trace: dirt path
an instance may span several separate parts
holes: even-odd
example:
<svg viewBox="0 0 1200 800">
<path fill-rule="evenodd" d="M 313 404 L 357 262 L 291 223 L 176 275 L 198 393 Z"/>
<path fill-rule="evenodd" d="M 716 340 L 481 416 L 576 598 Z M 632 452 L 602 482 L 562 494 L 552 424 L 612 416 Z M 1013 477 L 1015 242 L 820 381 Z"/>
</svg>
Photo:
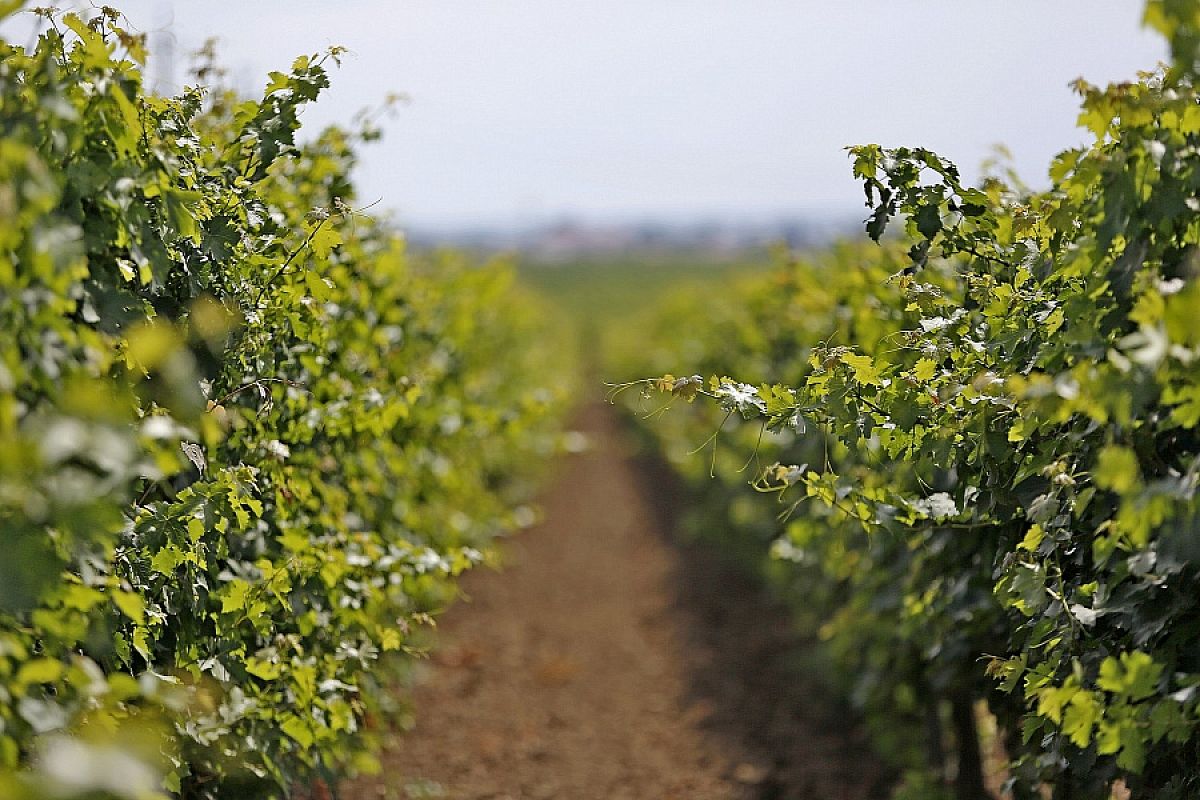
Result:
<svg viewBox="0 0 1200 800">
<path fill-rule="evenodd" d="M 793 673 L 798 653 L 784 612 L 705 548 L 670 544 L 670 489 L 636 462 L 610 408 L 594 405 L 583 412 L 577 424 L 593 441 L 593 450 L 564 462 L 543 500 L 546 522 L 510 542 L 504 572 L 477 571 L 463 583 L 467 598 L 442 617 L 435 657 L 418 670 L 412 693 L 416 727 L 396 737 L 384 758 L 385 774 L 376 782 L 347 787 L 346 798 L 398 798 L 617 800 L 734 800 L 874 798 L 887 796 L 883 774 L 842 714 L 830 710 L 820 688 L 806 684 Z"/>
</svg>

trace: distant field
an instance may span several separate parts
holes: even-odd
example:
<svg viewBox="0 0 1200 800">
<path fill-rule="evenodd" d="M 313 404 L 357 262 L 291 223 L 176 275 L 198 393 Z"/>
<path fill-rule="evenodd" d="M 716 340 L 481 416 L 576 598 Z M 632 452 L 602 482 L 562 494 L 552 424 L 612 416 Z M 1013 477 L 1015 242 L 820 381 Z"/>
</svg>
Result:
<svg viewBox="0 0 1200 800">
<path fill-rule="evenodd" d="M 714 293 L 742 276 L 767 272 L 773 257 L 765 251 L 731 259 L 716 259 L 709 256 L 682 254 L 659 254 L 631 255 L 625 258 L 581 260 L 557 263 L 518 263 L 518 273 L 525 284 L 542 294 L 568 318 L 576 339 L 577 362 L 591 384 L 616 378 L 611 364 L 615 351 L 628 347 L 628 330 L 650 316 L 674 295 L 711 286 Z"/>
<path fill-rule="evenodd" d="M 667 296 L 684 288 L 707 284 L 717 285 L 738 276 L 767 271 L 773 257 L 767 252 L 748 253 L 735 259 L 683 254 L 659 254 L 631 255 L 624 258 L 585 260 L 548 264 L 518 263 L 518 271 L 525 283 L 546 295 L 586 328 L 618 321 L 658 304 Z"/>
</svg>

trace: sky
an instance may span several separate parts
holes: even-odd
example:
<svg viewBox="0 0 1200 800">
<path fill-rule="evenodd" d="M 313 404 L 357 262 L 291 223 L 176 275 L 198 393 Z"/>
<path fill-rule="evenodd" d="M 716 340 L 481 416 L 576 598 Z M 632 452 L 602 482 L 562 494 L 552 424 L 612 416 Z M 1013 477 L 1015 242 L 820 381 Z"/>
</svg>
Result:
<svg viewBox="0 0 1200 800">
<path fill-rule="evenodd" d="M 1019 174 L 1032 185 L 1042 185 L 1051 156 L 1086 139 L 1074 126 L 1078 103 L 1068 84 L 1080 75 L 1095 83 L 1129 79 L 1166 57 L 1163 42 L 1140 25 L 1142 0 L 1012 0 L 1002 3 L 960 0 L 342 0 L 110 0 L 126 13 L 133 27 L 172 40 L 178 74 L 206 37 L 219 37 L 221 58 L 239 88 L 257 93 L 270 69 L 286 69 L 295 56 L 339 44 L 351 50 L 328 92 L 305 116 L 306 127 L 343 122 L 394 92 L 409 98 L 385 124 L 385 139 L 365 150 L 358 180 L 362 198 L 394 213 L 401 223 L 424 227 L 517 226 L 571 216 L 592 221 L 742 219 L 858 212 L 863 201 L 843 147 L 865 142 L 931 147 L 974 176 L 999 143 L 1008 146 Z M 148 70 L 161 76 L 163 61 Z"/>
</svg>

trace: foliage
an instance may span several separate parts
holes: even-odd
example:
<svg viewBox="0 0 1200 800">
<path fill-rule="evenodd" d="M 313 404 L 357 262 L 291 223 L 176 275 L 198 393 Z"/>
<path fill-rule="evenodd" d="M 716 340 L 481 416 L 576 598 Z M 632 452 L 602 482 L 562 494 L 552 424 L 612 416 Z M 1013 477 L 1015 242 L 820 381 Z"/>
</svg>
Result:
<svg viewBox="0 0 1200 800">
<path fill-rule="evenodd" d="M 1130 83 L 1100 88 L 1080 82 L 1081 124 L 1094 136 L 1090 146 L 1063 152 L 1050 167 L 1051 189 L 1033 193 L 992 178 L 969 188 L 953 165 L 924 148 L 850 148 L 871 212 L 866 231 L 884 247 L 854 266 L 844 251 L 829 265 L 793 266 L 724 305 L 709 331 L 688 334 L 676 318 L 654 332 L 661 345 L 676 344 L 674 363 L 713 373 L 711 380 L 656 379 L 644 386 L 686 400 L 704 395 L 726 416 L 757 420 L 778 436 L 782 463 L 761 470 L 753 488 L 780 496 L 791 515 L 773 550 L 808 605 L 819 610 L 834 653 L 857 674 L 856 696 L 890 720 L 909 711 L 932 719 L 930 744 L 948 727 L 959 746 L 959 796 L 976 796 L 983 788 L 963 765 L 979 758 L 971 709 L 983 699 L 1000 721 L 1016 798 L 1038 797 L 1039 785 L 1053 787 L 1056 797 L 1103 798 L 1119 777 L 1140 797 L 1188 798 L 1200 791 L 1200 637 L 1196 486 L 1200 477 L 1200 342 L 1199 207 L 1200 169 L 1199 23 L 1192 2 L 1150 2 L 1145 19 L 1172 43 L 1173 64 Z M 742 503 L 746 491 L 727 475 L 727 503 Z M 755 437 L 737 433 L 735 461 Z M 884 235 L 895 224 L 904 230 L 895 240 Z"/>
<path fill-rule="evenodd" d="M 537 461 L 551 449 L 557 393 L 552 340 L 503 268 L 477 269 L 450 255 L 416 260 L 384 225 L 354 209 L 354 147 L 377 132 L 332 129 L 299 144 L 300 111 L 328 85 L 327 67 L 341 52 L 297 59 L 288 72 L 273 73 L 261 100 L 242 100 L 221 89 L 192 88 L 175 99 L 149 95 L 142 87 L 143 41 L 119 27 L 119 13 L 105 7 L 92 19 L 40 9 L 48 27 L 30 50 L 0 41 L 0 523 L 6 554 L 0 561 L 0 795 L 22 797 L 95 792 L 125 797 L 277 797 L 314 777 L 370 768 L 371 724 L 388 662 L 412 655 L 410 632 L 453 597 L 453 577 L 480 560 L 495 535 L 516 527 Z M 0 3 L 3 16 L 21 4 Z"/>
</svg>

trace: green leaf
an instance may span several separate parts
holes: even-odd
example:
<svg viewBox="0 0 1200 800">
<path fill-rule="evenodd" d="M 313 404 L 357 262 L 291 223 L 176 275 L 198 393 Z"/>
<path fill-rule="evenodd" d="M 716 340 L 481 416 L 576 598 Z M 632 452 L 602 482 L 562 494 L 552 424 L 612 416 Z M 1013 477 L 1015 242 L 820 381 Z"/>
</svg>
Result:
<svg viewBox="0 0 1200 800">
<path fill-rule="evenodd" d="M 280 726 L 282 731 L 306 749 L 313 746 L 315 739 L 311 730 L 311 726 L 301 719 L 293 715 L 289 715 Z"/>
<path fill-rule="evenodd" d="M 926 238 L 932 239 L 942 228 L 942 220 L 939 206 L 931 204 L 927 205 L 922 205 L 915 216 L 915 222 L 918 232 Z"/>
<path fill-rule="evenodd" d="M 312 234 L 310 245 L 314 254 L 321 259 L 327 259 L 335 247 L 343 243 L 343 236 L 331 223 L 327 222 Z"/>
<path fill-rule="evenodd" d="M 315 271 L 310 270 L 305 272 L 304 276 L 305 284 L 308 289 L 310 295 L 319 302 L 324 302 L 328 300 L 332 293 L 332 287 L 327 284 L 325 280 Z"/>
<path fill-rule="evenodd" d="M 227 583 L 220 594 L 222 605 L 221 609 L 222 613 L 228 613 L 245 609 L 247 604 L 247 598 L 252 585 L 242 579 L 233 579 Z"/>
<path fill-rule="evenodd" d="M 65 607 L 84 612 L 90 611 L 104 601 L 104 593 L 97 589 L 80 584 L 72 584 L 62 591 L 62 601 Z"/>
<path fill-rule="evenodd" d="M 870 356 L 850 353 L 846 353 L 841 356 L 841 360 L 853 369 L 855 379 L 858 383 L 866 385 L 880 385 L 880 373 L 873 360 Z"/>
<path fill-rule="evenodd" d="M 160 574 L 169 575 L 181 564 L 189 560 L 187 555 L 174 544 L 169 544 L 154 555 L 150 563 L 151 569 Z"/>
<path fill-rule="evenodd" d="M 169 188 L 163 191 L 162 196 L 169 221 L 181 237 L 200 243 L 201 229 L 197 218 L 203 201 L 203 196 L 198 192 Z"/>
<path fill-rule="evenodd" d="M 1018 546 L 1020 549 L 1031 553 L 1036 551 L 1042 542 L 1045 536 L 1045 532 L 1041 525 L 1033 524 L 1029 529 Z"/>
<path fill-rule="evenodd" d="M 1196 325 L 1200 317 L 1200 280 L 1192 279 L 1181 291 L 1168 297 L 1165 304 L 1164 319 L 1170 341 L 1190 347 L 1200 345 L 1200 325 Z"/>
<path fill-rule="evenodd" d="M 112 592 L 112 600 L 121 612 L 136 624 L 144 624 L 144 599 L 136 593 L 119 590 Z"/>
<path fill-rule="evenodd" d="M 1093 472 L 1093 478 L 1098 486 L 1122 494 L 1129 492 L 1140 484 L 1140 471 L 1136 455 L 1131 449 L 1121 446 L 1111 445 L 1102 449 Z"/>
<path fill-rule="evenodd" d="M 1101 708 L 1090 692 L 1080 691 L 1072 697 L 1063 715 L 1062 732 L 1077 746 L 1081 748 L 1087 747 L 1091 740 L 1092 731 L 1101 712 Z"/>
<path fill-rule="evenodd" d="M 282 666 L 276 662 L 263 660 L 254 658 L 249 658 L 246 663 L 246 669 L 249 673 L 265 680 L 274 680 L 280 677 L 282 673 Z"/>
<path fill-rule="evenodd" d="M 123 125 L 115 130 L 110 125 L 110 130 L 114 135 L 114 144 L 124 152 L 130 154 L 136 151 L 139 139 L 143 136 L 143 128 L 137 108 L 117 83 L 113 82 L 110 88 L 110 94 L 119 110 Z"/>
<path fill-rule="evenodd" d="M 62 23 L 79 37 L 83 41 L 88 41 L 95 38 L 98 38 L 98 34 L 90 29 L 81 17 L 75 13 L 68 13 L 62 16 Z"/>
<path fill-rule="evenodd" d="M 1157 685 L 1163 673 L 1163 666 L 1155 662 L 1150 655 L 1141 651 L 1130 651 L 1120 655 L 1119 659 L 1109 656 L 1101 663 L 1097 686 L 1102 689 L 1128 698 L 1135 701 L 1149 697 L 1157 692 Z"/>
<path fill-rule="evenodd" d="M 930 381 L 936 373 L 937 365 L 933 360 L 926 358 L 920 358 L 913 368 L 913 376 L 916 380 L 924 382 Z"/>
<path fill-rule="evenodd" d="M 1146 741 L 1139 728 L 1129 724 L 1119 726 L 1117 734 L 1120 746 L 1120 751 L 1117 758 L 1118 767 L 1137 773 L 1141 772 L 1145 764 Z"/>
<path fill-rule="evenodd" d="M 1037 713 L 1048 718 L 1057 724 L 1061 724 L 1063 719 L 1063 709 L 1080 690 L 1077 686 L 1064 686 L 1062 687 L 1049 687 L 1037 692 L 1038 702 Z"/>
<path fill-rule="evenodd" d="M 771 416 L 778 416 L 792 411 L 796 403 L 796 395 L 794 390 L 782 385 L 764 385 L 759 387 L 759 396 L 764 402 L 766 413 Z"/>
<path fill-rule="evenodd" d="M 34 684 L 43 684 L 56 682 L 64 673 L 64 665 L 58 660 L 47 658 L 37 658 L 22 664 L 17 673 L 16 681 L 19 685 L 26 686 Z"/>
</svg>

